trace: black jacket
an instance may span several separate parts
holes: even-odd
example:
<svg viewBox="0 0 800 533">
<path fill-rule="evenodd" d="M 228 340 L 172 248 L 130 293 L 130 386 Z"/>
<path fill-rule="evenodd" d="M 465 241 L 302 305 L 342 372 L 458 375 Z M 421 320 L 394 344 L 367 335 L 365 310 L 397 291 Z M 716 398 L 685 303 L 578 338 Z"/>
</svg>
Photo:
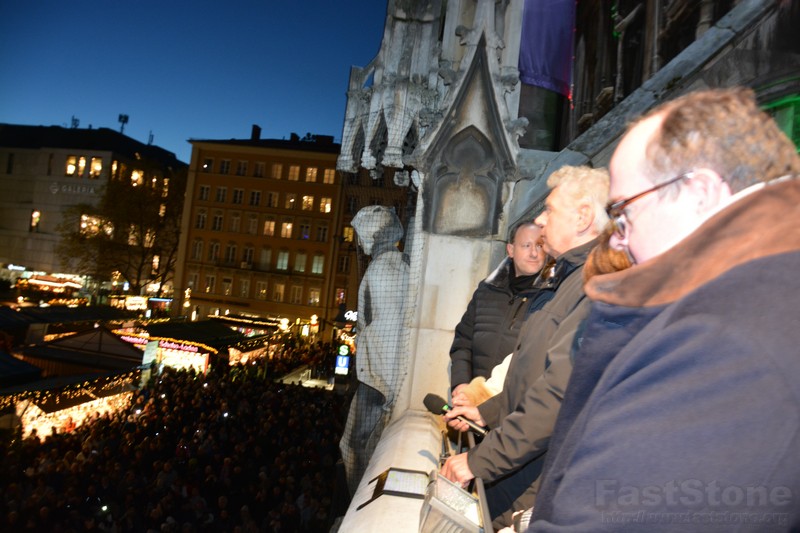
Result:
<svg viewBox="0 0 800 533">
<path fill-rule="evenodd" d="M 470 382 L 475 376 L 489 377 L 493 368 L 513 351 L 521 325 L 525 318 L 527 305 L 537 291 L 531 286 L 535 276 L 529 276 L 531 284 L 515 291 L 511 283 L 513 276 L 511 259 L 507 257 L 488 277 L 479 284 L 460 322 L 456 327 L 454 340 L 450 349 L 451 365 L 451 388 Z"/>
</svg>

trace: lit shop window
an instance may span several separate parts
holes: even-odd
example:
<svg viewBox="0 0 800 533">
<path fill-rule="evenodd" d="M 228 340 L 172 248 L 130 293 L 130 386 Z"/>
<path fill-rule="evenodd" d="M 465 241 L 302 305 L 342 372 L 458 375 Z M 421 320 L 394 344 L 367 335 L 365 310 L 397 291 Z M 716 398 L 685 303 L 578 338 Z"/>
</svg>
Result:
<svg viewBox="0 0 800 533">
<path fill-rule="evenodd" d="M 281 237 L 284 238 L 291 238 L 292 236 L 293 224 L 292 222 L 283 222 L 281 228 Z"/>
<path fill-rule="evenodd" d="M 335 170 L 333 169 L 325 169 L 324 172 L 323 179 L 323 183 L 328 184 L 333 184 L 335 180 Z"/>
<path fill-rule="evenodd" d="M 68 156 L 66 161 L 65 176 L 77 176 L 77 160 L 78 160 L 77 156 Z"/>
<path fill-rule="evenodd" d="M 273 286 L 273 300 L 277 302 L 282 302 L 284 298 L 284 283 L 279 283 L 275 282 Z"/>
<path fill-rule="evenodd" d="M 267 286 L 268 288 L 267 282 L 261 281 L 256 281 L 256 298 L 262 300 L 266 300 L 267 296 Z"/>
<path fill-rule="evenodd" d="M 281 270 L 288 270 L 289 252 L 285 250 L 278 251 L 278 253 L 276 265 L 276 269 Z"/>
<path fill-rule="evenodd" d="M 306 171 L 306 182 L 316 182 L 317 180 L 317 175 L 318 169 L 316 168 L 307 168 Z"/>
<path fill-rule="evenodd" d="M 354 229 L 349 226 L 344 228 L 343 233 L 343 237 L 345 242 L 353 242 L 354 238 Z"/>
<path fill-rule="evenodd" d="M 275 232 L 275 226 L 276 222 L 272 219 L 268 219 L 264 221 L 263 230 L 263 236 L 274 236 Z"/>
<path fill-rule="evenodd" d="M 31 232 L 39 232 L 39 226 L 41 218 L 41 212 L 35 209 L 31 211 L 31 216 L 29 230 Z"/>
<path fill-rule="evenodd" d="M 330 213 L 332 208 L 332 199 L 328 197 L 322 197 L 320 201 L 320 205 L 319 208 L 320 212 L 325 213 Z"/>
<path fill-rule="evenodd" d="M 296 197 L 297 195 L 293 193 L 287 193 L 286 195 L 284 207 L 286 209 L 294 209 L 296 204 Z"/>
<path fill-rule="evenodd" d="M 282 164 L 278 163 L 275 163 L 271 165 L 271 177 L 275 179 L 282 179 Z"/>
<path fill-rule="evenodd" d="M 320 299 L 320 289 L 315 288 L 311 288 L 309 291 L 308 305 L 313 305 L 311 306 L 319 305 Z"/>
<path fill-rule="evenodd" d="M 289 168 L 289 172 L 288 179 L 291 181 L 298 181 L 299 179 L 300 167 L 296 165 L 291 165 Z"/>
<path fill-rule="evenodd" d="M 143 184 L 143 175 L 142 171 L 138 170 L 133 170 L 131 173 L 131 185 L 135 187 Z"/>
<path fill-rule="evenodd" d="M 335 291 L 335 296 L 336 304 L 345 304 L 346 302 L 346 290 L 343 288 L 336 288 Z"/>
<path fill-rule="evenodd" d="M 87 236 L 95 236 L 103 233 L 108 236 L 113 235 L 113 225 L 100 217 L 83 214 L 81 217 L 81 221 L 80 226 L 82 235 Z"/>
<path fill-rule="evenodd" d="M 316 254 L 313 258 L 312 267 L 312 274 L 322 274 L 324 267 L 324 255 L 320 254 Z"/>
<path fill-rule="evenodd" d="M 309 195 L 306 195 L 302 196 L 302 205 L 301 209 L 304 210 L 309 211 L 313 210 L 314 198 L 314 196 Z"/>
<path fill-rule="evenodd" d="M 95 179 L 99 178 L 102 172 L 103 165 L 102 162 L 102 158 L 97 157 L 93 157 L 91 160 L 89 175 L 90 178 Z"/>
<path fill-rule="evenodd" d="M 307 257 L 306 253 L 302 252 L 298 252 L 295 256 L 295 262 L 294 271 L 302 273 L 305 272 L 306 267 Z"/>
</svg>

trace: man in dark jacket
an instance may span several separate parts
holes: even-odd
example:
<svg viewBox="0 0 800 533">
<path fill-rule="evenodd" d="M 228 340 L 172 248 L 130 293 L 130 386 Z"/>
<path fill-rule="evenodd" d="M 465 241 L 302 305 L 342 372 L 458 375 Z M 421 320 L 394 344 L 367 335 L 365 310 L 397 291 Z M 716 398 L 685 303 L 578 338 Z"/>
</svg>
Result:
<svg viewBox="0 0 800 533">
<path fill-rule="evenodd" d="M 615 231 L 610 245 L 628 253 L 635 264 L 625 271 L 593 277 L 585 289 L 593 304 L 576 358 L 576 366 L 551 443 L 552 449 L 529 531 L 800 531 L 800 331 L 797 307 L 800 265 L 800 159 L 793 144 L 759 108 L 749 88 L 694 92 L 663 105 L 635 124 L 622 139 L 611 160 L 610 214 Z"/>
<path fill-rule="evenodd" d="M 511 232 L 506 249 L 508 255 L 492 273 L 480 283 L 455 331 L 455 337 L 450 350 L 451 364 L 451 386 L 455 396 L 474 378 L 491 376 L 492 369 L 513 351 L 521 325 L 526 316 L 526 308 L 536 291 L 533 287 L 533 281 L 543 265 L 546 255 L 542 249 L 540 228 L 532 221 L 519 223 Z"/>
<path fill-rule="evenodd" d="M 531 506 L 535 497 L 534 483 L 541 471 L 544 456 L 571 370 L 570 349 L 576 330 L 588 311 L 582 287 L 582 265 L 608 220 L 604 210 L 608 188 L 608 175 L 605 170 L 565 166 L 553 173 L 548 180 L 551 191 L 546 201 L 545 211 L 536 221 L 542 227 L 545 251 L 556 258 L 556 264 L 535 284 L 541 292 L 536 298 L 539 303 L 524 324 L 511 360 L 502 391 L 477 407 L 457 406 L 446 417 L 451 427 L 463 431 L 467 426 L 453 417 L 462 415 L 492 429 L 483 441 L 466 453 L 450 457 L 442 468 L 442 474 L 452 480 L 465 484 L 477 476 L 488 482 L 487 502 L 496 527 L 510 524 L 512 511 L 523 510 Z"/>
</svg>

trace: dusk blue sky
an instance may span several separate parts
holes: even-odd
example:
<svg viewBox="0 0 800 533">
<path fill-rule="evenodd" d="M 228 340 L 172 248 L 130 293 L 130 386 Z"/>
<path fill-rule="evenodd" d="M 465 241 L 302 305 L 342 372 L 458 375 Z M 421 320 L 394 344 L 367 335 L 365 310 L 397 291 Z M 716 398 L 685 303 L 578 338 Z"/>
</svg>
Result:
<svg viewBox="0 0 800 533">
<path fill-rule="evenodd" d="M 341 138 L 350 66 L 365 66 L 378 54 L 386 12 L 386 0 L 196 0 L 189 3 L 170 0 L 0 0 L 0 123 L 70 126 L 73 115 L 82 127 L 107 127 L 119 131 L 118 115 L 130 115 L 123 133 L 146 144 L 152 131 L 153 143 L 175 153 L 181 161 L 189 163 L 191 148 L 188 139 L 249 138 L 253 123 L 262 127 L 262 138 L 287 139 L 292 132 L 331 135 L 339 142 Z"/>
</svg>

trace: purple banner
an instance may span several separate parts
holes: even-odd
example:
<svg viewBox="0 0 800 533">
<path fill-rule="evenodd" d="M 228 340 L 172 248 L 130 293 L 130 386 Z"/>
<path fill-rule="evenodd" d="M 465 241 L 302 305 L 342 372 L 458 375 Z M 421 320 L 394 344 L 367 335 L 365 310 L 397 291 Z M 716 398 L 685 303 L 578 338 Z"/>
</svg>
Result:
<svg viewBox="0 0 800 533">
<path fill-rule="evenodd" d="M 566 96 L 570 96 L 571 68 L 573 55 L 576 0 L 525 0 L 523 15 L 519 61 L 520 78 L 523 83 L 540 87 L 554 91 Z"/>
</svg>

